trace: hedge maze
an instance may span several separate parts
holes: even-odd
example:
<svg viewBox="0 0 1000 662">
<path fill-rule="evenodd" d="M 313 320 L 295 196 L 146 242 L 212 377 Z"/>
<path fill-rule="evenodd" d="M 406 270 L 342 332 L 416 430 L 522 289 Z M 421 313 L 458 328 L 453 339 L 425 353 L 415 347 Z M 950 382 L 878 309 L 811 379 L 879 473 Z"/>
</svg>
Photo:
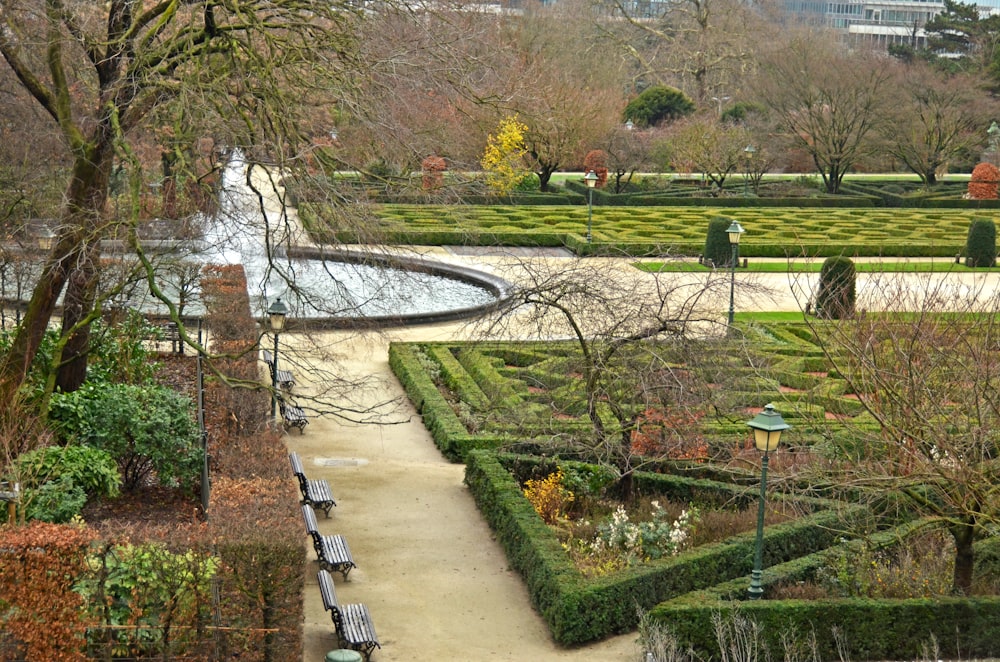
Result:
<svg viewBox="0 0 1000 662">
<path fill-rule="evenodd" d="M 470 245 L 563 246 L 582 254 L 625 254 L 638 256 L 674 254 L 695 256 L 703 251 L 709 219 L 718 215 L 738 220 L 747 231 L 739 244 L 742 257 L 822 257 L 835 256 L 954 257 L 963 251 L 971 219 L 990 212 L 970 209 L 757 207 L 621 206 L 594 207 L 593 215 L 593 245 L 586 244 L 587 207 L 579 205 L 523 206 L 465 206 L 387 204 L 376 206 L 379 228 L 387 243 L 426 245 Z M 307 227 L 322 227 L 317 218 L 323 214 L 323 204 L 301 203 L 299 212 Z M 335 229 L 321 235 L 320 240 L 353 243 L 362 239 L 352 231 Z"/>
<path fill-rule="evenodd" d="M 915 658 L 933 635 L 943 655 L 992 656 L 1000 655 L 1000 598 L 769 600 L 745 601 L 753 555 L 753 532 L 594 579 L 584 577 L 567 556 L 554 532 L 541 519 L 521 492 L 524 481 L 585 459 L 557 441 L 592 430 L 583 407 L 575 346 L 569 343 L 516 342 L 452 343 L 393 343 L 389 361 L 444 456 L 466 464 L 466 481 L 480 509 L 527 585 L 534 605 L 560 644 L 573 645 L 636 629 L 640 608 L 667 625 L 702 657 L 720 657 L 713 619 L 738 611 L 760 623 L 770 652 L 780 654 L 782 637 L 813 633 L 822 659 L 837 659 L 839 642 L 830 628 L 836 625 L 855 659 Z M 703 437 L 710 461 L 657 461 L 634 476 L 640 493 L 715 507 L 749 507 L 757 503 L 758 476 L 724 461 L 747 447 L 746 424 L 755 408 L 772 401 L 793 428 L 783 440 L 803 453 L 839 430 L 865 425 L 865 416 L 839 376 L 830 370 L 810 328 L 803 323 L 746 324 L 742 330 L 754 348 L 753 360 L 739 359 L 740 351 L 726 352 L 725 370 L 735 373 L 722 404 L 729 406 L 722 415 L 700 418 L 693 433 Z M 861 543 L 842 537 L 871 512 L 843 494 L 828 493 L 827 498 L 808 498 L 769 482 L 769 497 L 795 510 L 797 517 L 766 529 L 764 544 L 764 588 L 807 580 L 833 556 Z M 898 519 L 865 542 L 876 547 L 898 545 L 918 523 Z M 780 467 L 782 457 L 774 455 L 771 468 Z"/>
</svg>

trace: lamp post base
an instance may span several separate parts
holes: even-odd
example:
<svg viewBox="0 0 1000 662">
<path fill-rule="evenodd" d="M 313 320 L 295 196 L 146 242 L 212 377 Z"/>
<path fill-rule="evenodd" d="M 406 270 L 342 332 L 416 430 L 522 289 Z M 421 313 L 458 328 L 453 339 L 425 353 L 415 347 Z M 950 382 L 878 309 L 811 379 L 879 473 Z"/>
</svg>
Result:
<svg viewBox="0 0 1000 662">
<path fill-rule="evenodd" d="M 748 596 L 750 600 L 758 600 L 762 597 L 763 589 L 761 584 L 762 576 L 762 571 L 754 570 L 751 574 L 751 584 L 748 590 Z"/>
</svg>

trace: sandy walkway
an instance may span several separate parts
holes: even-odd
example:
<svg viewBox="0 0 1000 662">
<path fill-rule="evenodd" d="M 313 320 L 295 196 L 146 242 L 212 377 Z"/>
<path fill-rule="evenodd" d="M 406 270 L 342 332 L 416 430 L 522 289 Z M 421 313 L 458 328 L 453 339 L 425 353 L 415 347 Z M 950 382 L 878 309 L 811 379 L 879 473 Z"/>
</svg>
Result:
<svg viewBox="0 0 1000 662">
<path fill-rule="evenodd" d="M 375 662 L 408 662 L 501 660 L 562 661 L 567 660 L 638 661 L 642 658 L 634 633 L 568 651 L 554 644 L 543 621 L 534 613 L 520 577 L 508 568 L 505 556 L 476 509 L 463 480 L 463 466 L 449 463 L 441 456 L 409 402 L 404 403 L 403 416 L 409 422 L 387 426 L 346 426 L 330 418 L 314 419 L 303 436 L 294 431 L 286 437 L 288 447 L 302 455 L 308 476 L 328 478 L 339 504 L 327 521 L 320 516 L 320 532 L 344 534 L 359 565 L 345 584 L 336 574 L 338 597 L 343 602 L 367 603 L 384 647 L 373 655 Z M 384 337 L 329 334 L 324 339 L 349 356 L 340 370 L 383 378 L 385 386 L 380 398 L 404 395 L 388 366 L 387 353 L 388 340 L 444 340 L 465 337 L 461 323 L 397 329 Z M 315 580 L 316 563 L 310 563 L 306 585 L 304 662 L 322 661 L 327 651 L 337 648 L 330 619 L 324 611 Z M 737 309 L 798 310 L 795 293 L 800 287 L 782 273 L 758 276 L 773 293 L 753 301 L 737 301 Z M 430 248 L 433 258 L 491 269 L 490 260 L 469 260 Z M 290 348 L 299 366 L 310 362 L 309 350 Z M 309 389 L 308 377 L 301 368 L 294 370 L 303 390 Z M 282 344 L 296 345 L 294 334 L 284 334 Z M 958 280 L 958 287 L 975 287 L 977 283 Z"/>
<path fill-rule="evenodd" d="M 463 481 L 463 466 L 447 462 L 438 451 L 409 403 L 405 404 L 411 421 L 393 426 L 346 426 L 327 419 L 313 420 L 302 437 L 295 430 L 285 437 L 289 448 L 302 455 L 308 476 L 328 478 L 339 503 L 327 521 L 320 515 L 320 532 L 344 534 L 358 565 L 346 583 L 334 575 L 340 601 L 367 603 L 384 648 L 373 655 L 375 662 L 408 661 L 545 660 L 639 660 L 639 651 L 632 633 L 580 649 L 565 650 L 553 643 L 544 623 L 532 609 L 522 579 L 508 568 L 505 556 L 478 512 Z M 326 652 L 337 647 L 314 580 L 317 564 L 310 562 L 305 598 L 305 661 L 323 661 Z M 387 339 L 368 337 L 366 342 L 350 343 L 356 352 L 346 365 L 350 369 L 384 377 L 389 388 L 403 395 L 387 363 Z M 401 339 L 447 339 L 459 326 L 452 326 L 406 328 L 392 335 Z"/>
</svg>

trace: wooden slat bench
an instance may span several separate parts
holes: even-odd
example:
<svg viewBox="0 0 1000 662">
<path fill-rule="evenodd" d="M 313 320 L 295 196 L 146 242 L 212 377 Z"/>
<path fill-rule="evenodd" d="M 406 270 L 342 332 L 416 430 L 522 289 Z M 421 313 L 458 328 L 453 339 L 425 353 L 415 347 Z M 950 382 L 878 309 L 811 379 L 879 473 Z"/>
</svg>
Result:
<svg viewBox="0 0 1000 662">
<path fill-rule="evenodd" d="M 332 577 L 326 570 L 320 569 L 318 573 L 319 586 L 325 610 L 330 611 L 340 646 L 349 648 L 359 652 L 364 656 L 365 660 L 369 660 L 375 648 L 381 648 L 367 606 L 363 604 L 348 604 L 342 605 L 338 603 Z"/>
<path fill-rule="evenodd" d="M 276 397 L 281 415 L 286 429 L 296 427 L 300 430 L 300 434 L 304 434 L 304 428 L 309 422 L 304 410 L 301 408 L 285 401 L 283 397 L 278 396 Z"/>
<path fill-rule="evenodd" d="M 342 535 L 323 535 L 318 530 L 318 522 L 313 508 L 308 504 L 303 504 L 301 508 L 307 532 L 311 537 L 320 567 L 329 571 L 341 573 L 345 581 L 347 581 L 349 572 L 356 567 L 346 540 Z"/>
<path fill-rule="evenodd" d="M 291 391 L 295 384 L 295 380 L 292 372 L 286 370 L 278 369 L 275 381 L 280 388 L 287 391 Z M 274 358 L 272 354 L 269 350 L 264 349 L 262 352 L 263 359 L 269 369 L 269 374 L 275 379 L 275 369 Z"/>
<path fill-rule="evenodd" d="M 289 455 L 290 462 L 295 476 L 298 480 L 302 497 L 300 504 L 307 504 L 315 508 L 323 510 L 328 519 L 330 509 L 336 505 L 329 483 L 324 479 L 309 479 L 305 476 L 303 466 L 297 453 L 293 451 Z"/>
</svg>

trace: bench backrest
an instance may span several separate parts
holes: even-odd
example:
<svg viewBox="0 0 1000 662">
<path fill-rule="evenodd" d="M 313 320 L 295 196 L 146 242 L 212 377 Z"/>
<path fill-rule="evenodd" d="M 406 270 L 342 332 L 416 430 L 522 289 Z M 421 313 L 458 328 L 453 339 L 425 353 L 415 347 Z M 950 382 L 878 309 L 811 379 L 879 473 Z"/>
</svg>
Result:
<svg viewBox="0 0 1000 662">
<path fill-rule="evenodd" d="M 273 367 L 273 356 L 269 350 L 263 349 L 262 353 L 264 362 Z"/>
<path fill-rule="evenodd" d="M 307 498 L 308 486 L 308 482 L 304 473 L 304 469 L 300 459 L 296 452 L 292 451 L 289 455 L 289 458 L 293 472 L 299 483 L 301 493 L 302 491 L 303 498 Z"/>
<path fill-rule="evenodd" d="M 289 458 L 293 473 L 295 475 L 298 477 L 304 477 L 304 468 L 300 459 L 297 452 L 293 452 L 289 453 Z"/>
<path fill-rule="evenodd" d="M 330 611 L 336 628 L 341 632 L 343 625 L 342 616 L 337 599 L 332 577 L 326 569 L 320 569 L 317 576 L 320 590 L 325 610 Z"/>
<path fill-rule="evenodd" d="M 301 508 L 306 529 L 309 534 L 315 536 L 318 532 L 318 522 L 314 510 L 310 504 L 303 504 Z"/>
</svg>

